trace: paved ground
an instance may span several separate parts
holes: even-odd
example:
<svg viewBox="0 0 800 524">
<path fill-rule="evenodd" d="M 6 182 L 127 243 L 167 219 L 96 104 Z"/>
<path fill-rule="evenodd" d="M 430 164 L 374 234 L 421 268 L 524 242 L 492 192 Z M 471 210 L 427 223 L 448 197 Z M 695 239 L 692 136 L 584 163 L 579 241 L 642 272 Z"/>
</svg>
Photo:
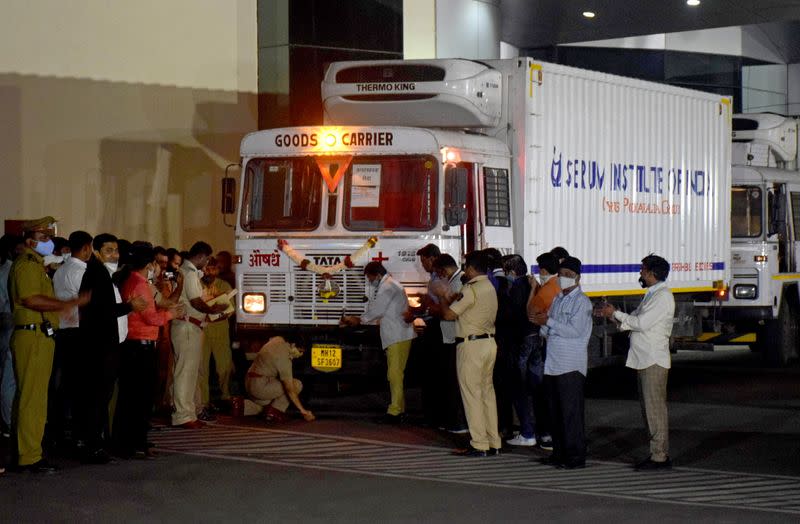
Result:
<svg viewBox="0 0 800 524">
<path fill-rule="evenodd" d="M 313 399 L 321 420 L 311 424 L 295 421 L 280 427 L 268 427 L 255 420 L 225 419 L 197 433 L 161 428 L 150 435 L 163 454 L 157 461 L 124 461 L 106 466 L 82 466 L 63 460 L 64 470 L 54 477 L 8 474 L 0 476 L 0 514 L 6 522 L 242 522 L 276 520 L 311 522 L 479 522 L 548 520 L 578 522 L 606 520 L 617 522 L 641 521 L 770 522 L 800 521 L 800 369 L 776 370 L 753 369 L 758 363 L 746 352 L 729 352 L 718 355 L 680 355 L 670 379 L 671 445 L 676 467 L 670 472 L 647 474 L 634 472 L 629 464 L 647 454 L 631 377 L 622 370 L 594 371 L 588 382 L 587 420 L 590 460 L 585 471 L 557 471 L 532 461 L 545 453 L 538 450 L 515 450 L 500 457 L 467 459 L 450 456 L 449 449 L 460 442 L 449 435 L 413 424 L 397 428 L 375 425 L 369 416 L 379 414 L 384 395 L 377 393 Z M 410 405 L 418 405 L 418 391 L 411 391 Z"/>
</svg>

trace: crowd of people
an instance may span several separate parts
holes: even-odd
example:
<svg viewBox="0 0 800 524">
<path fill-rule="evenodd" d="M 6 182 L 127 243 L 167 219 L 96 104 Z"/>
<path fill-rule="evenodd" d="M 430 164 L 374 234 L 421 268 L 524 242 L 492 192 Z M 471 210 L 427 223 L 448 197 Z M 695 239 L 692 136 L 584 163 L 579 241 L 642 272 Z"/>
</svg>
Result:
<svg viewBox="0 0 800 524">
<path fill-rule="evenodd" d="M 370 262 L 363 270 L 369 283 L 366 313 L 342 318 L 342 325 L 380 324 L 381 341 L 386 353 L 390 403 L 382 422 L 395 425 L 405 420 L 404 373 L 416 333 L 411 324 L 416 315 L 424 319 L 425 328 L 416 344 L 423 356 L 423 404 L 427 424 L 455 433 L 470 435 L 469 446 L 454 452 L 461 456 L 482 457 L 501 454 L 504 439 L 509 446 L 534 447 L 553 452 L 541 462 L 566 470 L 586 467 L 586 448 L 584 413 L 584 387 L 588 365 L 588 347 L 594 324 L 593 317 L 604 317 L 618 324 L 618 330 L 632 332 L 627 366 L 637 370 L 642 409 L 650 439 L 650 456 L 636 465 L 640 471 L 669 468 L 666 386 L 670 362 L 669 345 L 675 301 L 665 283 L 670 267 L 665 259 L 651 254 L 642 260 L 639 283 L 647 290 L 639 307 L 627 314 L 604 302 L 595 307 L 580 287 L 582 263 L 560 246 L 536 257 L 537 278 L 528 274 L 528 263 L 518 254 L 503 255 L 494 247 L 468 253 L 461 268 L 450 254 L 442 254 L 436 244 L 428 244 L 417 251 L 422 266 L 430 275 L 427 294 L 419 308 L 409 308 L 406 293 L 379 262 Z M 515 412 L 519 430 L 513 433 Z"/>
<path fill-rule="evenodd" d="M 57 468 L 45 458 L 45 448 L 76 455 L 83 463 L 106 464 L 116 457 L 149 459 L 155 457 L 146 437 L 154 409 L 165 407 L 173 427 L 194 430 L 215 419 L 214 409 L 230 409 L 232 365 L 230 323 L 235 283 L 230 252 L 214 253 L 209 244 L 197 241 L 187 252 L 155 246 L 145 241 L 129 242 L 107 233 L 72 232 L 66 240 L 55 237 L 53 217 L 24 222 L 22 237 L 4 236 L 0 242 L 0 406 L 4 436 L 11 439 L 17 470 L 47 473 Z M 627 365 L 637 371 L 642 409 L 650 439 L 650 456 L 636 466 L 641 470 L 670 468 L 666 391 L 674 300 L 665 282 L 671 268 L 665 259 L 651 254 L 642 260 L 639 282 L 647 291 L 638 307 L 628 314 L 605 302 L 595 306 L 580 288 L 582 262 L 559 246 L 536 257 L 535 279 L 523 257 L 492 248 L 466 253 L 463 265 L 431 243 L 417 251 L 423 269 L 431 275 L 421 305 L 411 309 L 405 290 L 378 260 L 365 265 L 368 304 L 362 316 L 343 316 L 341 325 L 378 324 L 382 346 L 386 355 L 390 402 L 381 423 L 400 424 L 406 417 L 404 381 L 406 366 L 414 346 L 423 356 L 423 409 L 427 424 L 457 434 L 470 434 L 469 446 L 454 452 L 461 456 L 480 457 L 500 454 L 503 446 L 537 447 L 553 452 L 541 461 L 560 468 L 583 468 L 586 462 L 584 390 L 593 317 L 603 317 L 632 333 Z M 299 399 L 303 384 L 293 376 L 292 360 L 303 354 L 303 342 L 290 335 L 270 338 L 253 360 L 243 382 L 248 395 L 243 414 L 263 413 L 267 421 L 283 422 L 291 405 L 309 422 L 316 417 Z M 210 375 L 212 357 L 220 397 L 211 403 Z M 414 318 L 423 318 L 425 330 L 415 330 Z"/>
<path fill-rule="evenodd" d="M 83 463 L 106 464 L 116 457 L 149 459 L 155 456 L 146 438 L 154 408 L 167 405 L 173 426 L 194 430 L 215 418 L 212 407 L 224 406 L 230 400 L 230 378 L 233 371 L 229 321 L 234 309 L 233 296 L 234 278 L 231 254 L 223 251 L 213 258 L 211 245 L 197 241 L 187 252 L 155 246 L 145 241 L 129 242 L 107 233 L 93 236 L 84 231 L 73 231 L 67 239 L 55 237 L 53 217 L 24 222 L 22 236 L 5 235 L 0 242 L 0 401 L 3 436 L 10 439 L 15 470 L 47 473 L 58 469 L 45 456 L 45 451 L 78 457 Z M 216 406 L 210 402 L 209 371 L 212 357 L 220 394 Z"/>
</svg>

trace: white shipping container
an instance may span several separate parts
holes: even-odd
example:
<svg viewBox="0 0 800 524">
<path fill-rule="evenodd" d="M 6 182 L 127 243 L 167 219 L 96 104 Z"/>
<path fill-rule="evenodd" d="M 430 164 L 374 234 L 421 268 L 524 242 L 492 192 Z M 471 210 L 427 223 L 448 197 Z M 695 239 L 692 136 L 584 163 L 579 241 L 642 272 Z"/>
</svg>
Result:
<svg viewBox="0 0 800 524">
<path fill-rule="evenodd" d="M 583 261 L 582 285 L 585 291 L 598 296 L 642 292 L 637 282 L 641 258 L 651 253 L 665 257 L 673 266 L 668 282 L 675 291 L 709 290 L 719 281 L 729 281 L 730 239 L 731 107 L 729 98 L 671 86 L 529 60 L 489 62 L 509 81 L 506 111 L 512 159 L 515 224 L 515 249 L 534 265 L 536 256 L 559 245 Z"/>
</svg>

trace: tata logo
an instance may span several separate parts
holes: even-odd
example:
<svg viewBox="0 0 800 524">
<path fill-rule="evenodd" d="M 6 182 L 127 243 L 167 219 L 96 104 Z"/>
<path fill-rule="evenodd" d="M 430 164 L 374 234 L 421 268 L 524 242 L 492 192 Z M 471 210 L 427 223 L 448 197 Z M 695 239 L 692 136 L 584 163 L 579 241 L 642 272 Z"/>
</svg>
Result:
<svg viewBox="0 0 800 524">
<path fill-rule="evenodd" d="M 313 260 L 316 265 L 322 265 L 329 266 L 338 264 L 342 262 L 342 258 L 338 256 L 312 256 Z"/>
</svg>

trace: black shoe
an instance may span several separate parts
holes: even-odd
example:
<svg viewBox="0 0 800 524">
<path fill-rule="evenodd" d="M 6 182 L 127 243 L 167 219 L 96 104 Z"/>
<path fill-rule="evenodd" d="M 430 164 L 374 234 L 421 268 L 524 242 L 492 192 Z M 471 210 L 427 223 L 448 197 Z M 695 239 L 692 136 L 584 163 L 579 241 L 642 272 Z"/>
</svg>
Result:
<svg viewBox="0 0 800 524">
<path fill-rule="evenodd" d="M 215 401 L 212 405 L 216 412 L 221 413 L 230 414 L 231 410 L 231 401 L 228 399 L 222 399 Z"/>
<path fill-rule="evenodd" d="M 217 422 L 217 417 L 207 409 L 203 409 L 197 416 L 197 420 L 205 422 Z"/>
<path fill-rule="evenodd" d="M 99 448 L 94 450 L 88 451 L 84 454 L 80 461 L 84 464 L 95 464 L 99 465 L 112 463 L 116 462 L 105 449 Z"/>
<path fill-rule="evenodd" d="M 453 455 L 459 456 L 470 457 L 486 457 L 488 454 L 488 452 L 483 450 L 479 450 L 471 446 L 463 449 L 454 450 Z"/>
<path fill-rule="evenodd" d="M 491 448 L 486 452 L 487 456 L 500 456 L 501 454 L 501 448 Z"/>
<path fill-rule="evenodd" d="M 379 424 L 388 425 L 400 425 L 406 421 L 406 416 L 404 413 L 397 415 L 392 415 L 387 413 L 382 416 L 375 421 Z"/>
<path fill-rule="evenodd" d="M 157 454 L 151 449 L 145 450 L 138 450 L 134 453 L 132 458 L 139 460 L 154 460 L 157 458 Z"/>
<path fill-rule="evenodd" d="M 581 460 L 579 461 L 569 461 L 558 464 L 558 469 L 573 470 L 578 469 L 582 469 L 586 467 L 585 461 Z"/>
<path fill-rule="evenodd" d="M 668 458 L 664 461 L 653 461 L 649 456 L 647 459 L 635 465 L 635 469 L 638 471 L 644 471 L 667 470 L 672 468 L 672 461 Z"/>
<path fill-rule="evenodd" d="M 559 467 L 564 462 L 560 458 L 551 455 L 551 456 L 541 458 L 537 459 L 540 464 L 550 466 Z"/>
<path fill-rule="evenodd" d="M 46 475 L 53 474 L 59 471 L 59 467 L 46 461 L 47 460 L 43 459 L 33 464 L 22 466 L 20 466 L 16 469 L 20 472 L 24 472 L 36 474 Z"/>
<path fill-rule="evenodd" d="M 133 448 L 116 447 L 112 449 L 113 456 L 126 460 L 132 459 L 135 453 Z"/>
</svg>

